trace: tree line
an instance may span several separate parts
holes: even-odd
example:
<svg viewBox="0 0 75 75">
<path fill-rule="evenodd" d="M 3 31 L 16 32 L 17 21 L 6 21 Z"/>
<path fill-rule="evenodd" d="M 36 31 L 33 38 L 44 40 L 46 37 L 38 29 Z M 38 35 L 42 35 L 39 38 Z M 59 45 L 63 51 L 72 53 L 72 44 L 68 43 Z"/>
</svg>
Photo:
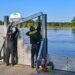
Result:
<svg viewBox="0 0 75 75">
<path fill-rule="evenodd" d="M 4 22 L 0 20 L 0 25 L 4 25 Z"/>
<path fill-rule="evenodd" d="M 47 23 L 47 27 L 75 27 L 75 18 L 74 16 L 71 22 L 49 22 Z M 36 21 L 31 20 L 26 22 L 25 22 L 21 24 L 18 25 L 21 27 L 26 27 L 34 25 L 35 26 L 39 23 Z M 4 23 L 4 22 L 0 20 L 0 25 L 3 25 Z"/>
</svg>

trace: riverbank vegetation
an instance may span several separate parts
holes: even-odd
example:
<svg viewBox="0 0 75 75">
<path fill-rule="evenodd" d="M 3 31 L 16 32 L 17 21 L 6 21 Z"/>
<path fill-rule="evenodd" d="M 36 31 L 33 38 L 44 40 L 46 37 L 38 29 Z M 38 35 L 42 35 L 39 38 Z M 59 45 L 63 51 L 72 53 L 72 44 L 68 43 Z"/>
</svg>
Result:
<svg viewBox="0 0 75 75">
<path fill-rule="evenodd" d="M 71 22 L 47 22 L 47 28 L 75 28 L 75 18 L 74 16 Z M 34 26 L 38 25 L 38 22 L 36 21 L 30 20 L 30 21 L 20 24 L 20 27 L 26 27 L 34 25 Z"/>
<path fill-rule="evenodd" d="M 48 22 L 47 24 L 47 28 L 75 28 L 75 23 L 69 22 Z M 32 25 L 36 26 L 39 24 L 36 22 L 26 22 L 18 25 L 21 27 L 25 27 L 34 26 Z"/>
<path fill-rule="evenodd" d="M 75 17 L 74 17 L 71 22 L 47 22 L 47 28 L 75 28 Z M 29 27 L 30 26 L 34 26 L 32 25 L 37 26 L 38 25 L 38 21 L 30 20 L 28 21 L 18 25 L 20 28 Z M 5 23 L 2 21 L 0 21 L 0 25 L 3 25 Z"/>
<path fill-rule="evenodd" d="M 3 25 L 4 23 L 4 22 L 0 20 L 0 25 Z"/>
<path fill-rule="evenodd" d="M 69 22 L 48 22 L 47 24 L 47 28 L 75 28 L 75 23 Z"/>
<path fill-rule="evenodd" d="M 73 22 L 48 22 L 47 24 L 47 28 L 75 28 L 75 23 Z M 18 25 L 21 29 L 22 28 L 31 26 L 35 25 L 33 26 L 37 26 L 39 24 L 36 22 L 25 22 Z M 3 25 L 5 23 L 1 22 L 0 21 L 0 25 Z"/>
</svg>

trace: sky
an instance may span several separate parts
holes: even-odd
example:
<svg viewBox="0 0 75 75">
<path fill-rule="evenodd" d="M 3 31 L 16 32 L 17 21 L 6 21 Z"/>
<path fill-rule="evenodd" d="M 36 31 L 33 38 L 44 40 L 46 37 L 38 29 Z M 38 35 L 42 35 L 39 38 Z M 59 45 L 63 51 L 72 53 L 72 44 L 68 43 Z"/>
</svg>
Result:
<svg viewBox="0 0 75 75">
<path fill-rule="evenodd" d="M 9 15 L 12 13 L 16 13 L 17 12 L 21 13 L 23 18 L 29 16 L 38 12 L 41 12 L 46 13 L 48 18 L 47 17 L 48 22 L 70 22 L 73 18 L 75 15 L 75 0 L 0 0 L 0 20 L 3 20 L 4 18 L 4 16 Z"/>
</svg>

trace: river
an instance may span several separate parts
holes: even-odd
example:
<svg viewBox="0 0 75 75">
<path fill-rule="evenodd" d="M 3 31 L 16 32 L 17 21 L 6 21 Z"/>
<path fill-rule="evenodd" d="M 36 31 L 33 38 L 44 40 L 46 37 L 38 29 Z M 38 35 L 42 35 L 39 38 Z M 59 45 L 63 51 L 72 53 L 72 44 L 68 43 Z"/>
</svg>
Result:
<svg viewBox="0 0 75 75">
<path fill-rule="evenodd" d="M 75 29 L 67 28 L 65 29 L 48 29 L 47 33 L 49 34 L 47 34 L 48 40 L 48 54 L 51 55 L 55 55 L 68 56 L 75 56 Z"/>
<path fill-rule="evenodd" d="M 61 29 L 63 28 L 53 29 L 51 28 L 47 30 L 48 46 L 48 54 L 53 56 L 54 55 L 58 55 L 61 56 L 59 55 L 64 56 L 75 56 L 75 29 L 67 28 Z M 22 38 L 24 38 L 25 42 L 26 44 L 26 42 L 29 43 L 31 43 L 29 41 L 29 37 L 26 36 L 25 33 L 26 32 L 30 29 L 26 28 L 27 29 L 22 29 L 24 30 L 20 32 L 24 33 Z M 24 37 L 24 35 L 25 35 L 25 36 Z"/>
</svg>

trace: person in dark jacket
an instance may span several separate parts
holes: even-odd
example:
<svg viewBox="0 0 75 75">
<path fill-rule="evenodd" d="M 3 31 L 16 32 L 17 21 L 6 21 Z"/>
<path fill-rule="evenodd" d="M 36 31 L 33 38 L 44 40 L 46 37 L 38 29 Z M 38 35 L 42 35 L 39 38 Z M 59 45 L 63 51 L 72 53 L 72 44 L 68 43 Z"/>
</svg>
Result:
<svg viewBox="0 0 75 75">
<path fill-rule="evenodd" d="M 27 32 L 26 35 L 30 36 L 30 43 L 32 44 L 31 49 L 31 67 L 34 68 L 34 56 L 36 53 L 36 58 L 37 58 L 39 50 L 42 37 L 40 33 L 41 29 L 41 24 L 42 23 L 38 22 L 38 25 L 36 30 L 33 26 L 30 27 L 30 31 Z"/>
<path fill-rule="evenodd" d="M 18 26 L 12 28 L 13 32 L 13 36 L 12 34 L 13 38 L 14 45 L 15 51 L 14 49 L 15 53 L 14 51 L 15 55 L 14 53 L 15 59 L 14 57 L 15 63 L 16 65 L 18 63 L 18 59 L 17 48 L 17 40 L 19 32 L 18 28 L 16 27 Z"/>
<path fill-rule="evenodd" d="M 17 40 L 18 32 L 19 32 L 17 27 L 15 27 L 9 26 L 8 30 L 7 31 L 7 44 L 6 57 L 6 64 L 9 65 L 9 61 L 10 55 L 11 53 L 11 61 L 12 65 L 19 63 L 18 62 L 17 49 Z"/>
<path fill-rule="evenodd" d="M 14 65 L 14 49 L 15 51 L 14 46 L 13 38 L 12 35 L 13 37 L 12 27 L 10 25 L 7 31 L 7 43 L 6 56 L 6 65 L 9 65 L 9 61 L 10 55 L 11 53 L 11 64 Z"/>
</svg>

